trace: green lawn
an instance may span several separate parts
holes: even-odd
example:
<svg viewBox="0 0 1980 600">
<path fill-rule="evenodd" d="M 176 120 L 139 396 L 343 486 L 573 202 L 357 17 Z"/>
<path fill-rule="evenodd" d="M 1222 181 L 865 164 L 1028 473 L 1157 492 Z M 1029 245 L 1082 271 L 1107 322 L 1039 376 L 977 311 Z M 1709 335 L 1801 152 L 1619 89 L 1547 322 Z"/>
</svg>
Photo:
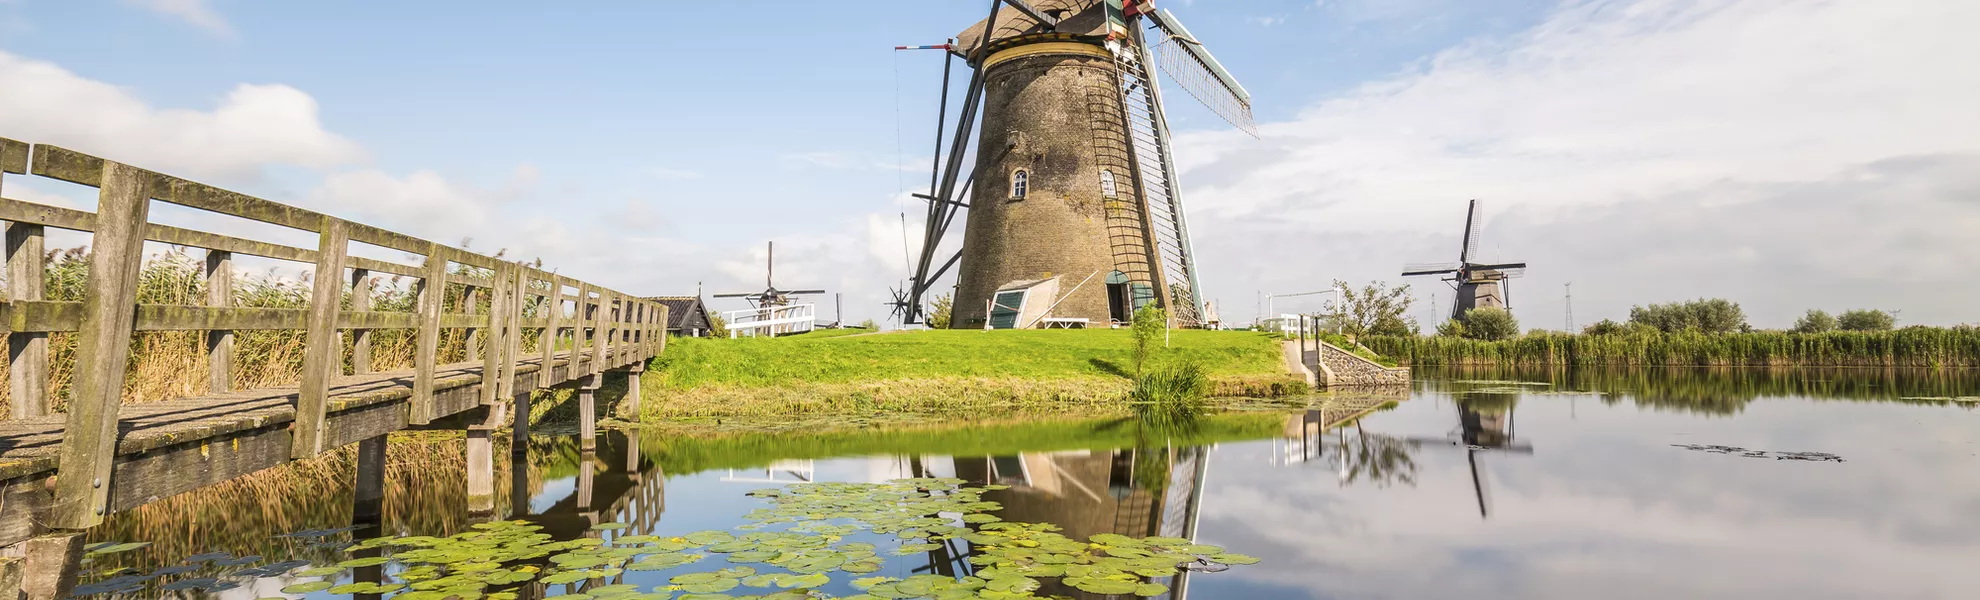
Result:
<svg viewBox="0 0 1980 600">
<path fill-rule="evenodd" d="M 838 383 L 883 379 L 946 377 L 1001 377 L 1054 378 L 1088 376 L 1120 376 L 1132 370 L 1132 340 L 1128 330 L 935 330 L 853 335 L 804 335 L 780 338 L 738 339 L 673 339 L 655 366 L 668 373 L 665 388 L 688 389 L 711 384 L 774 386 L 793 382 Z M 1269 335 L 1255 332 L 1174 330 L 1169 348 L 1154 351 L 1155 360 L 1185 360 L 1198 362 L 1213 376 L 1276 374 L 1284 370 L 1278 345 Z"/>
<path fill-rule="evenodd" d="M 923 412 L 961 406 L 1056 405 L 1116 400 L 1128 389 L 1133 367 L 1131 333 L 1126 330 L 943 330 L 861 334 L 842 330 L 776 338 L 740 339 L 673 338 L 645 379 L 642 393 L 657 400 L 645 404 L 647 418 L 850 412 Z M 1280 396 L 1305 391 L 1303 380 L 1285 372 L 1278 343 L 1269 334 L 1237 331 L 1175 330 L 1167 348 L 1155 347 L 1151 361 L 1192 361 L 1202 366 L 1211 378 L 1214 394 L 1224 396 Z"/>
</svg>

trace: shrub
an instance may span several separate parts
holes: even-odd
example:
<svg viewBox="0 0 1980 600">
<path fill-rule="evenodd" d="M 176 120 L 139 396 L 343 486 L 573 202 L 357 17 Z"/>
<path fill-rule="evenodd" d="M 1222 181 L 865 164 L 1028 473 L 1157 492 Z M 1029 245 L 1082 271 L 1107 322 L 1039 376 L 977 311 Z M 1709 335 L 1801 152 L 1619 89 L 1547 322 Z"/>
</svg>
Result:
<svg viewBox="0 0 1980 600">
<path fill-rule="evenodd" d="M 926 320 L 926 324 L 931 328 L 938 329 L 946 329 L 950 327 L 953 310 L 953 297 L 949 294 L 944 294 L 933 299 L 931 310 Z"/>
<path fill-rule="evenodd" d="M 1643 324 L 1667 333 L 1683 331 L 1696 331 L 1708 333 L 1726 333 L 1749 330 L 1743 310 L 1738 304 L 1724 299 L 1700 299 L 1691 301 L 1631 307 L 1630 322 Z"/>
<path fill-rule="evenodd" d="M 1838 319 L 1822 310 L 1810 309 L 1804 316 L 1796 320 L 1792 328 L 1795 333 L 1821 333 L 1835 330 L 1838 326 Z"/>
<path fill-rule="evenodd" d="M 1488 307 L 1472 309 L 1464 314 L 1464 337 L 1483 340 L 1503 340 L 1517 336 L 1520 330 L 1517 321 L 1510 312 L 1500 308 Z"/>
<path fill-rule="evenodd" d="M 1466 337 L 1466 330 L 1463 322 L 1457 319 L 1449 319 L 1437 326 L 1436 333 L 1438 336 L 1458 338 Z"/>
<path fill-rule="evenodd" d="M 1154 339 L 1166 332 L 1168 315 L 1164 309 L 1151 304 L 1135 311 L 1132 320 L 1132 329 L 1134 350 L 1133 359 L 1136 377 L 1139 378 L 1142 373 Z"/>
<path fill-rule="evenodd" d="M 1842 330 L 1851 331 L 1888 331 L 1895 328 L 1895 315 L 1884 311 L 1864 309 L 1845 311 L 1836 321 L 1836 326 Z"/>
<path fill-rule="evenodd" d="M 1582 332 L 1586 335 L 1596 336 L 1605 335 L 1614 335 L 1626 333 L 1627 329 L 1625 325 L 1609 319 L 1603 319 L 1584 328 Z"/>
</svg>

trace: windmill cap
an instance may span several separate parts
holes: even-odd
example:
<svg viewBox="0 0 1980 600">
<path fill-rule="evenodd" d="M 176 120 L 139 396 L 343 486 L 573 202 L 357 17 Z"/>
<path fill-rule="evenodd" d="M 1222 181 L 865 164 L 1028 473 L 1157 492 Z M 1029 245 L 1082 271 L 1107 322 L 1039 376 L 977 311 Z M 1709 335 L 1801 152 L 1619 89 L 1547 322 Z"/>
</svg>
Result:
<svg viewBox="0 0 1980 600">
<path fill-rule="evenodd" d="M 992 49 L 1010 43 L 1025 43 L 1027 37 L 1036 36 L 1038 41 L 1062 40 L 1066 37 L 1104 39 L 1109 33 L 1107 0 L 1033 0 L 1029 4 L 1040 12 L 1049 15 L 1056 14 L 1060 20 L 1057 27 L 1050 29 L 1018 10 L 1007 5 L 1001 5 L 996 15 L 996 27 L 988 42 Z M 984 42 L 985 20 L 980 20 L 957 35 L 954 51 L 966 57 L 973 57 Z"/>
</svg>

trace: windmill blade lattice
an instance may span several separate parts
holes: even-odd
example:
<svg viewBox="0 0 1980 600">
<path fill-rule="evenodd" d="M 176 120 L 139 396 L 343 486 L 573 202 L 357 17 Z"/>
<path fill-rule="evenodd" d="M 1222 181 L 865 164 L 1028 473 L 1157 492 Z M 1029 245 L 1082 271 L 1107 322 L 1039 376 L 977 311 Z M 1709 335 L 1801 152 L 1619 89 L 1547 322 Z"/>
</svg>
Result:
<svg viewBox="0 0 1980 600">
<path fill-rule="evenodd" d="M 1191 95 L 1224 120 L 1254 137 L 1258 137 L 1248 94 L 1208 51 L 1206 47 L 1192 36 L 1171 13 L 1165 9 L 1154 13 L 1160 16 L 1154 20 L 1163 37 L 1155 46 L 1159 53 L 1159 68 Z"/>
</svg>

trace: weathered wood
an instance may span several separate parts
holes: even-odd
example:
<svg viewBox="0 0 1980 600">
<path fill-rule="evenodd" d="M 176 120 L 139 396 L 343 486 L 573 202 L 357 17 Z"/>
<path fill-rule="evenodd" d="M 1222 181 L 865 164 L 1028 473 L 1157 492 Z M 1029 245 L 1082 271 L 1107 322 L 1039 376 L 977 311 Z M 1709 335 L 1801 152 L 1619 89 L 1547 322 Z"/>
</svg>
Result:
<svg viewBox="0 0 1980 600">
<path fill-rule="evenodd" d="M 483 372 L 492 375 L 482 380 L 482 404 L 487 407 L 507 397 L 500 392 L 505 375 L 503 371 L 507 364 L 505 353 L 507 347 L 506 340 L 507 323 L 513 286 L 505 283 L 516 274 L 517 268 L 506 264 L 499 267 L 494 274 L 495 286 L 489 290 L 490 307 L 484 322 L 481 339 L 484 345 L 482 358 Z"/>
<path fill-rule="evenodd" d="M 528 293 L 532 279 L 530 268 L 518 264 L 508 307 L 509 313 L 506 318 L 508 331 L 505 337 L 504 367 L 502 385 L 498 391 L 499 398 L 511 398 L 515 393 L 518 367 L 523 359 L 522 335 L 526 326 L 523 321 L 524 309 L 529 297 Z"/>
<path fill-rule="evenodd" d="M 621 404 L 620 414 L 625 417 L 636 422 L 641 420 L 641 381 L 644 368 L 644 363 L 635 363 L 635 367 L 627 369 L 627 390 Z"/>
<path fill-rule="evenodd" d="M 580 433 L 580 445 L 582 450 L 589 451 L 596 447 L 596 419 L 595 396 L 597 376 L 587 376 L 586 380 L 577 391 L 579 407 Z"/>
<path fill-rule="evenodd" d="M 90 266 L 83 301 L 84 317 L 77 336 L 76 359 L 53 516 L 56 526 L 84 530 L 101 522 L 106 511 L 118 432 L 118 409 L 129 356 L 138 279 L 142 261 L 143 231 L 152 194 L 153 174 L 127 165 L 105 161 L 100 175 L 99 226 L 91 245 Z"/>
<path fill-rule="evenodd" d="M 52 408 L 51 398 L 47 390 L 48 366 L 48 334 L 44 332 L 10 332 L 8 336 L 10 380 L 10 403 L 12 416 L 17 419 L 39 417 L 50 413 Z M 9 300 L 15 302 L 43 300 L 45 291 L 44 230 L 43 226 L 20 223 L 8 223 L 5 240 Z"/>
<path fill-rule="evenodd" d="M 351 366 L 352 374 L 366 374 L 372 372 L 372 355 L 371 330 L 367 328 L 353 328 L 351 335 Z M 352 269 L 349 310 L 355 312 L 369 312 L 371 306 L 373 290 L 373 278 L 369 270 L 361 268 Z"/>
<path fill-rule="evenodd" d="M 31 600 L 51 600 L 69 598 L 79 579 L 80 565 L 85 543 L 83 532 L 54 532 L 24 541 L 21 590 L 25 597 Z"/>
<path fill-rule="evenodd" d="M 420 283 L 417 316 L 419 327 L 415 360 L 415 381 L 407 420 L 413 425 L 426 425 L 438 416 L 434 399 L 438 344 L 441 333 L 441 318 L 446 287 L 448 261 L 441 252 L 439 244 L 429 244 L 425 260 L 424 277 Z"/>
<path fill-rule="evenodd" d="M 461 314 L 468 316 L 471 323 L 465 337 L 466 358 L 473 360 L 483 358 L 482 338 L 487 324 L 486 318 L 477 316 L 479 312 L 479 298 L 480 288 L 468 285 L 464 290 Z"/>
<path fill-rule="evenodd" d="M 539 341 L 541 359 L 546 368 L 553 363 L 561 334 L 561 328 L 564 317 L 563 298 L 563 283 L 560 277 L 553 275 L 546 276 L 551 288 L 545 292 L 545 325 Z"/>
<path fill-rule="evenodd" d="M 24 579 L 23 560 L 18 557 L 0 555 L 0 600 L 15 600 L 22 597 L 24 593 L 21 588 Z"/>
<path fill-rule="evenodd" d="M 209 392 L 232 391 L 232 370 L 235 340 L 235 332 L 230 329 L 210 329 L 206 334 Z M 233 284 L 232 252 L 220 250 L 209 250 L 206 255 L 204 272 L 207 291 L 206 306 L 215 309 L 224 310 L 232 308 Z"/>
<path fill-rule="evenodd" d="M 590 374 L 595 376 L 602 373 L 607 368 L 607 351 L 611 335 L 611 302 L 610 291 L 598 287 L 598 296 L 592 317 L 593 334 L 591 340 L 592 344 Z"/>
<path fill-rule="evenodd" d="M 344 258 L 348 244 L 348 230 L 344 221 L 326 217 L 321 224 L 318 264 L 315 271 L 305 344 L 305 349 L 295 421 L 293 425 L 292 458 L 314 457 L 325 449 L 324 421 L 326 416 L 330 385 L 341 370 L 340 336 L 336 324 L 342 297 L 344 278 Z"/>
<path fill-rule="evenodd" d="M 513 422 L 511 428 L 511 453 L 518 456 L 527 454 L 530 437 L 530 427 L 532 392 L 528 391 L 517 392 L 513 399 L 514 408 L 513 413 Z M 540 378 L 547 373 L 544 369 L 537 371 Z"/>
<path fill-rule="evenodd" d="M 0 172 L 6 173 L 23 174 L 27 172 L 30 147 L 27 143 L 10 139 L 0 138 Z"/>
<path fill-rule="evenodd" d="M 493 433 L 492 428 L 481 426 L 471 426 L 467 429 L 465 442 L 466 492 L 469 515 L 484 515 L 494 512 L 494 488 Z"/>
</svg>

